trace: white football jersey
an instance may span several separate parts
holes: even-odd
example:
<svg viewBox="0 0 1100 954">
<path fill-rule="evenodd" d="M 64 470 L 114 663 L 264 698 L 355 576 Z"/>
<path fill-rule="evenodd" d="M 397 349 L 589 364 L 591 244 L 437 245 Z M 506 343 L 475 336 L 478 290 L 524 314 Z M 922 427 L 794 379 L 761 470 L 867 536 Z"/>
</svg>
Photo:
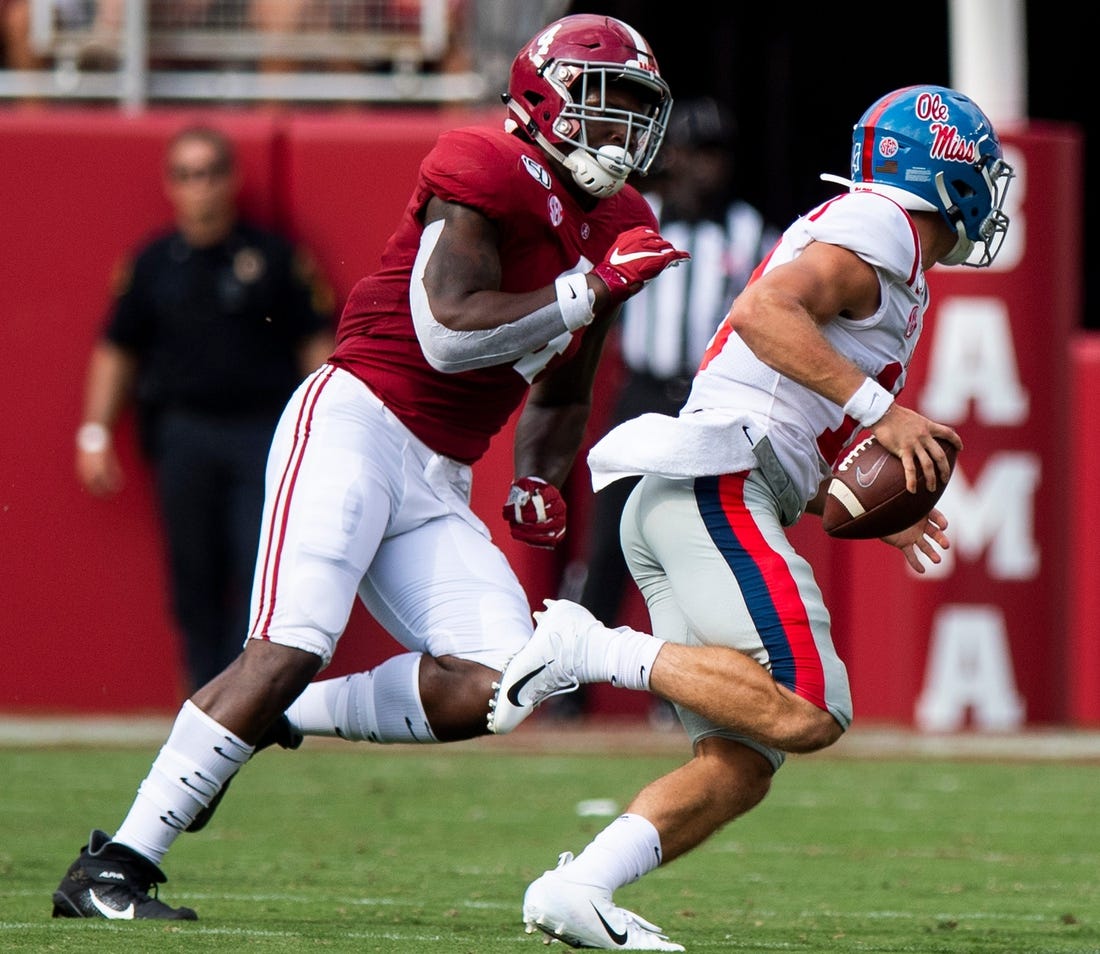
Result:
<svg viewBox="0 0 1100 954">
<path fill-rule="evenodd" d="M 622 476 L 651 473 L 669 477 L 692 477 L 733 473 L 759 466 L 752 447 L 765 436 L 804 502 L 812 498 L 841 451 L 859 429 L 859 423 L 843 414 L 842 407 L 765 365 L 723 319 L 709 345 L 686 402 L 677 418 L 648 413 L 616 427 L 592 448 L 588 458 L 596 490 Z M 832 345 L 893 394 L 900 393 L 920 333 L 928 299 L 916 228 L 908 213 L 890 199 L 870 193 L 847 193 L 827 201 L 792 223 L 758 271 L 759 275 L 796 258 L 811 242 L 820 241 L 850 249 L 875 268 L 880 284 L 880 306 L 872 316 L 856 320 L 838 316 L 821 329 Z"/>
</svg>

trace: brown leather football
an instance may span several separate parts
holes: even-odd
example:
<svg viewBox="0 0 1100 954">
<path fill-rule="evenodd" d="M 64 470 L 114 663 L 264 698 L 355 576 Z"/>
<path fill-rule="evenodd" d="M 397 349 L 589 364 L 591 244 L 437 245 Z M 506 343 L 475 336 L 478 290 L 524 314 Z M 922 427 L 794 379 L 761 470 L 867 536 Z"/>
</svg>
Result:
<svg viewBox="0 0 1100 954">
<path fill-rule="evenodd" d="M 904 470 L 901 460 L 881 446 L 873 436 L 868 436 L 853 447 L 833 471 L 834 475 L 828 486 L 823 515 L 823 527 L 830 536 L 847 539 L 879 538 L 906 529 L 928 514 L 938 501 L 946 487 L 946 482 L 941 482 L 934 492 L 929 492 L 922 478 L 916 492 L 911 494 L 906 488 Z M 956 448 L 944 439 L 936 438 L 947 455 L 953 474 L 956 458 Z"/>
</svg>

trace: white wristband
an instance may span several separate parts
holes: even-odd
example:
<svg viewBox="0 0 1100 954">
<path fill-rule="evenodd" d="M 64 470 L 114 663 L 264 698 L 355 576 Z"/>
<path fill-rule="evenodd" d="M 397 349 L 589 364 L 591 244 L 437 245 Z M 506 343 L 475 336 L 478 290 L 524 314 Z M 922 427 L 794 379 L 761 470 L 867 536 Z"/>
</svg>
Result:
<svg viewBox="0 0 1100 954">
<path fill-rule="evenodd" d="M 858 421 L 865 428 L 869 428 L 879 421 L 894 401 L 894 395 L 868 376 L 843 407 L 844 413 Z"/>
<path fill-rule="evenodd" d="M 111 435 L 109 429 L 104 424 L 93 422 L 81 424 L 76 433 L 76 444 L 79 450 L 86 453 L 100 453 L 106 450 L 111 441 Z"/>
<path fill-rule="evenodd" d="M 572 332 L 591 323 L 594 319 L 593 306 L 595 295 L 588 287 L 585 275 L 577 273 L 559 275 L 555 280 L 555 286 L 558 305 L 567 329 Z"/>
</svg>

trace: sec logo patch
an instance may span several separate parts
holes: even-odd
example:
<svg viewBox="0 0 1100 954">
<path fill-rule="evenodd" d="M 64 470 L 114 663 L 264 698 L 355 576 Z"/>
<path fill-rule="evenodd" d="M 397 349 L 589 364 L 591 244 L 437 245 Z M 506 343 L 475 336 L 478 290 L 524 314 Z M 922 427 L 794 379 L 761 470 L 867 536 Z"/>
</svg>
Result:
<svg viewBox="0 0 1100 954">
<path fill-rule="evenodd" d="M 551 224 L 555 227 L 559 227 L 563 219 L 563 207 L 561 201 L 557 196 L 552 194 L 548 200 L 548 211 Z"/>
</svg>

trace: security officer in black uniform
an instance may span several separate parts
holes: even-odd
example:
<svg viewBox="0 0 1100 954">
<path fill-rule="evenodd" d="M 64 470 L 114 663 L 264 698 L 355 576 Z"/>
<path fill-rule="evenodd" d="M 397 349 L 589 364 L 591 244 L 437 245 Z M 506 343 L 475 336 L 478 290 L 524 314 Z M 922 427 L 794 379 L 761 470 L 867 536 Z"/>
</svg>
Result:
<svg viewBox="0 0 1100 954">
<path fill-rule="evenodd" d="M 142 448 L 152 463 L 166 536 L 173 613 L 184 638 L 186 672 L 191 691 L 205 684 L 239 654 L 247 629 L 249 594 L 259 537 L 267 451 L 277 421 L 294 387 L 332 353 L 334 320 L 332 294 L 306 252 L 281 236 L 238 219 L 238 181 L 232 144 L 219 130 L 203 126 L 183 129 L 171 139 L 166 154 L 165 191 L 175 210 L 175 227 L 142 246 L 116 277 L 115 301 L 103 334 L 93 349 L 87 375 L 83 422 L 77 432 L 77 475 L 87 490 L 101 497 L 119 492 L 124 478 L 112 442 L 113 430 L 126 406 L 134 405 Z"/>
</svg>

